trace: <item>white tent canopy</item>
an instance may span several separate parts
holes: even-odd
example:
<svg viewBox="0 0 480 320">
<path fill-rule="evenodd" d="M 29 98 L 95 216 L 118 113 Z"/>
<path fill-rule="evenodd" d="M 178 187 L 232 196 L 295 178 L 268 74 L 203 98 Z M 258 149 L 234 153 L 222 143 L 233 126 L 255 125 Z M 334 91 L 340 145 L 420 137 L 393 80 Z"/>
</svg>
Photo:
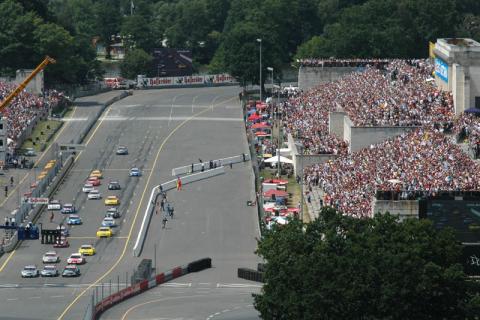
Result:
<svg viewBox="0 0 480 320">
<path fill-rule="evenodd" d="M 265 160 L 264 162 L 267 163 L 277 163 L 279 158 L 278 156 L 274 156 L 270 158 Z M 282 156 L 280 156 L 280 162 L 283 163 L 293 164 L 293 160 L 290 159 Z"/>
<path fill-rule="evenodd" d="M 291 149 L 289 148 L 281 148 L 280 151 L 280 155 L 283 156 L 290 156 L 291 154 Z M 276 151 L 277 156 L 279 151 L 277 148 Z"/>
</svg>

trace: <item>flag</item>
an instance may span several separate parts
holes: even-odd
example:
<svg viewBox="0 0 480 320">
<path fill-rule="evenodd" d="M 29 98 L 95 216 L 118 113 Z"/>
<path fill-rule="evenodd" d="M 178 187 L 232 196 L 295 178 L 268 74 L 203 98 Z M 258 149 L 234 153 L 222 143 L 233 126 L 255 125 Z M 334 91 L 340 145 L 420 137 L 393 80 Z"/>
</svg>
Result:
<svg viewBox="0 0 480 320">
<path fill-rule="evenodd" d="M 134 6 L 133 0 L 131 0 L 131 14 L 133 14 L 133 10 L 135 9 L 135 4 Z"/>
<path fill-rule="evenodd" d="M 177 190 L 182 190 L 182 183 L 180 178 L 177 178 L 177 180 L 176 184 Z"/>
</svg>

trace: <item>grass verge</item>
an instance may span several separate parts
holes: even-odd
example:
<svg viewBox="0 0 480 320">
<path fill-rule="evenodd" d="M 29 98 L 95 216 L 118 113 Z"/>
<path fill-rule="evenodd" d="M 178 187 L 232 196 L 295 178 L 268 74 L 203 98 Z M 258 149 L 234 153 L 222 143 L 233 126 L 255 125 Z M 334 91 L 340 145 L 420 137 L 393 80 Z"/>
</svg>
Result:
<svg viewBox="0 0 480 320">
<path fill-rule="evenodd" d="M 46 120 L 38 123 L 34 129 L 31 136 L 23 143 L 22 147 L 23 149 L 28 148 L 34 148 L 36 152 L 40 152 L 44 150 L 42 150 L 42 146 L 47 146 L 49 141 L 55 132 L 59 129 L 62 124 L 62 121 L 54 120 Z M 35 144 L 32 143 L 35 142 Z"/>
</svg>

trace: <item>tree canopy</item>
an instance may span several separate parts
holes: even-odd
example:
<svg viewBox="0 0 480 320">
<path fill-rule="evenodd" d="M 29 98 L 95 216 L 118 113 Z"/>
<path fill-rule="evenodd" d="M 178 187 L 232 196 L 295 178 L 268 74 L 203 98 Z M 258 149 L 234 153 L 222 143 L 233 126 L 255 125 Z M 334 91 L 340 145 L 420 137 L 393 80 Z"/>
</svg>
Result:
<svg viewBox="0 0 480 320">
<path fill-rule="evenodd" d="M 341 215 L 331 208 L 326 208 L 320 214 L 318 219 L 305 226 L 297 219 L 266 233 L 258 245 L 258 254 L 266 261 L 264 278 L 266 282 L 260 295 L 255 295 L 255 307 L 261 313 L 262 319 L 474 319 L 480 309 L 480 300 L 478 284 L 467 281 L 459 261 L 461 250 L 452 230 L 436 230 L 428 220 L 408 220 L 400 223 L 390 215 L 380 215 L 367 219 L 359 219 Z"/>
<path fill-rule="evenodd" d="M 273 67 L 277 78 L 281 77 L 280 70 L 297 59 L 307 57 L 394 57 L 403 58 L 428 56 L 428 42 L 440 37 L 471 37 L 480 41 L 480 2 L 472 0 L 286 0 L 0 0 L 0 72 L 9 73 L 19 68 L 33 68 L 46 53 L 53 56 L 58 52 L 48 52 L 57 41 L 67 46 L 56 59 L 64 61 L 54 68 L 47 68 L 47 80 L 53 82 L 85 82 L 99 74 L 92 41 L 97 36 L 109 51 L 111 43 L 120 37 L 127 43 L 127 49 L 138 48 L 151 55 L 153 49 L 163 45 L 192 51 L 195 66 L 207 66 L 210 70 L 227 71 L 244 82 L 258 82 L 258 38 L 262 39 L 264 73 L 268 67 Z M 51 30 L 52 34 L 40 36 L 38 29 L 44 31 Z M 46 37 L 52 45 L 45 46 Z"/>
</svg>

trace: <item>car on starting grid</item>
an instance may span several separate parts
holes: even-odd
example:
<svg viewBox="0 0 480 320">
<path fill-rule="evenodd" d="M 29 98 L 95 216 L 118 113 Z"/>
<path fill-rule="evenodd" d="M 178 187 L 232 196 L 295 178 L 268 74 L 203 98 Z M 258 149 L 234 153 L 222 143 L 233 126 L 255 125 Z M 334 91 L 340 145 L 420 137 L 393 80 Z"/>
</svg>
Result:
<svg viewBox="0 0 480 320">
<path fill-rule="evenodd" d="M 29 278 L 38 277 L 39 275 L 39 271 L 36 265 L 26 265 L 21 272 L 22 279 L 23 278 Z"/>
<path fill-rule="evenodd" d="M 45 265 L 43 269 L 40 273 L 41 277 L 55 277 L 59 276 L 59 272 L 56 266 L 54 265 Z"/>
<path fill-rule="evenodd" d="M 76 265 L 67 265 L 64 269 L 62 273 L 62 277 L 77 277 L 81 275 L 80 270 Z"/>
</svg>

